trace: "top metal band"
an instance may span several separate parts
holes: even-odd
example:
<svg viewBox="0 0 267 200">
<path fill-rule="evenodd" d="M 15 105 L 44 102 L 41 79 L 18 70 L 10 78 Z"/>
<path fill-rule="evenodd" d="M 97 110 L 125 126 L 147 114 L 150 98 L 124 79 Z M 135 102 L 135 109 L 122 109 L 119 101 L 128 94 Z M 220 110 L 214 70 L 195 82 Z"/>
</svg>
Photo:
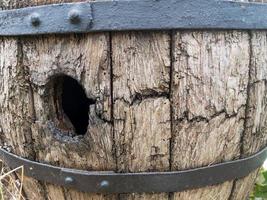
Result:
<svg viewBox="0 0 267 200">
<path fill-rule="evenodd" d="M 67 187 L 71 187 L 83 192 L 106 193 L 114 193 L 153 192 L 175 192 L 203 187 L 221 183 L 232 180 L 244 177 L 261 166 L 267 157 L 267 147 L 257 153 L 246 158 L 213 165 L 204 167 L 180 171 L 166 172 L 154 172 L 132 173 L 116 173 L 112 171 L 87 171 L 72 169 L 58 167 L 28 160 L 8 152 L 4 149 L 0 149 L 0 158 L 10 167 L 14 169 L 20 166 L 24 166 L 25 175 L 35 178 L 35 179 Z"/>
<path fill-rule="evenodd" d="M 77 33 L 103 31 L 149 30 L 187 29 L 267 29 L 267 4 L 258 3 L 235 2 L 220 0 L 119 0 L 115 1 L 105 1 L 76 3 L 58 4 L 24 8 L 20 9 L 10 10 L 0 12 L 0 36 L 26 35 L 46 34 L 59 33 Z"/>
</svg>

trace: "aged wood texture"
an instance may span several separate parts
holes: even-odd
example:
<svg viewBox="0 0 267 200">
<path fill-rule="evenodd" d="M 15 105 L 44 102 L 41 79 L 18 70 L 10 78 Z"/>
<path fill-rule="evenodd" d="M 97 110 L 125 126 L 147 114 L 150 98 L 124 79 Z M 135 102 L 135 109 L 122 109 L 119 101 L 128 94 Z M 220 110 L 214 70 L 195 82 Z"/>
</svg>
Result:
<svg viewBox="0 0 267 200">
<path fill-rule="evenodd" d="M 102 34 L 88 34 L 90 35 L 48 37 L 24 39 L 23 47 L 24 57 L 24 65 L 28 68 L 33 89 L 33 104 L 36 122 L 33 127 L 33 134 L 32 136 L 35 141 L 34 145 L 36 154 L 36 160 L 42 160 L 57 165 L 74 168 L 92 170 L 114 170 L 115 166 L 113 161 L 112 150 L 112 127 L 110 122 L 110 107 L 111 109 L 110 86 L 109 59 L 107 55 L 108 49 L 108 35 Z M 53 82 L 58 81 L 57 76 L 61 74 L 68 75 L 76 79 L 84 86 L 87 96 L 97 101 L 96 104 L 90 106 L 89 117 L 89 127 L 85 136 L 71 136 L 69 127 L 64 127 L 64 114 L 59 113 L 62 109 L 55 107 L 59 102 L 54 102 L 55 90 L 53 87 Z M 83 194 L 69 190 L 62 190 L 67 199 L 86 199 L 88 198 L 99 199 L 105 198 L 101 196 L 94 196 L 87 194 Z M 46 189 L 48 196 L 52 199 L 56 199 L 55 186 L 47 184 Z M 57 127 L 61 127 L 60 131 Z M 59 82 L 54 84 L 61 84 Z"/>
<path fill-rule="evenodd" d="M 12 38 L 0 38 L 0 121 L 1 145 L 9 145 L 14 153 L 39 161 L 44 161 L 59 166 L 90 170 L 114 170 L 121 172 L 163 171 L 187 169 L 217 163 L 250 155 L 266 145 L 266 81 L 267 41 L 266 32 L 226 31 L 181 31 L 165 32 L 132 32 L 81 34 L 77 35 L 47 36 Z M 23 184 L 28 199 L 93 199 L 143 199 L 208 200 L 213 199 L 224 200 L 229 199 L 244 200 L 251 189 L 257 171 L 242 180 L 227 182 L 220 185 L 177 193 L 101 195 L 83 193 L 48 184 L 38 182 L 28 177 Z M 63 74 L 74 77 L 84 88 L 88 97 L 97 101 L 89 107 L 89 127 L 85 136 L 74 135 L 73 126 L 62 111 L 59 90 L 62 84 L 60 76 Z M 0 2 L 0 8 L 7 9 L 62 2 L 75 2 L 75 0 L 34 0 L 16 1 L 6 0 Z"/>
<path fill-rule="evenodd" d="M 129 33 L 116 33 L 112 34 L 112 63 L 113 73 L 114 133 L 117 163 L 117 171 L 123 172 L 160 171 L 169 171 L 169 160 L 170 150 L 169 141 L 171 136 L 170 121 L 170 102 L 168 96 L 169 91 L 170 69 L 170 38 L 168 34 L 164 33 L 138 32 L 133 32 Z M 168 194 L 138 194 L 120 195 L 120 199 L 168 199 Z"/>
<path fill-rule="evenodd" d="M 20 155 L 33 159 L 48 162 L 54 165 L 89 170 L 115 170 L 115 164 L 112 153 L 112 125 L 110 121 L 111 117 L 111 101 L 109 51 L 109 34 L 88 34 L 86 35 L 80 35 L 36 37 L 32 37 L 3 41 L 1 57 L 2 61 L 2 70 L 1 87 L 2 91 L 1 108 L 1 129 L 9 138 L 3 138 L 3 140 L 14 148 L 14 152 Z M 56 95 L 56 90 L 55 85 L 61 86 L 60 78 L 56 77 L 62 74 L 68 75 L 79 81 L 84 88 L 88 97 L 92 99 L 96 100 L 96 104 L 90 106 L 89 119 L 90 126 L 85 136 L 77 136 L 70 134 L 74 132 L 68 120 L 60 107 L 60 94 Z M 66 189 L 49 184 L 43 184 L 39 185 L 31 180 L 24 182 L 26 195 L 31 199 L 113 199 L 116 195 L 102 195 L 88 194 Z M 17 2 L 9 1 L 8 8 L 13 8 L 51 3 L 58 3 L 64 1 L 32 1 L 30 2 L 22 1 Z M 39 193 L 33 186 L 37 187 L 41 192 Z M 11 54 L 14 58 L 10 57 Z"/>
<path fill-rule="evenodd" d="M 250 57 L 251 61 L 250 66 L 250 78 L 248 90 L 247 114 L 244 133 L 243 138 L 243 142 L 241 152 L 241 156 L 245 157 L 254 153 L 258 151 L 263 148 L 266 144 L 267 138 L 266 130 L 267 124 L 266 103 L 267 91 L 266 85 L 267 69 L 266 63 L 267 59 L 267 50 L 266 52 L 267 43 L 266 32 L 257 32 L 253 31 L 251 34 L 251 52 Z M 257 171 L 246 178 L 242 180 L 236 182 L 234 191 L 231 199 L 245 199 L 252 187 L 257 174 Z"/>
<path fill-rule="evenodd" d="M 252 30 L 250 33 L 250 65 L 249 84 L 247 88 L 247 93 L 248 97 L 246 106 L 246 120 L 244 125 L 245 127 L 243 135 L 241 147 L 240 152 L 240 157 L 245 157 L 254 153 L 258 151 L 267 144 L 267 138 L 266 128 L 267 124 L 266 117 L 266 97 L 267 93 L 265 79 L 266 81 L 266 31 L 257 32 Z M 257 170 L 248 176 L 242 179 L 235 181 L 232 190 L 231 195 L 229 199 L 233 200 L 246 199 L 253 187 L 257 174 L 258 170 Z M 266 3 L 266 0 L 248 0 L 251 2 L 257 2 Z"/>
<path fill-rule="evenodd" d="M 244 32 L 240 32 L 236 31 L 232 32 L 188 32 L 178 32 L 175 36 L 174 61 L 172 88 L 173 128 L 172 149 L 172 170 L 177 170 L 186 169 L 208 165 L 234 159 L 239 157 L 240 143 L 244 129 L 245 109 L 247 98 L 247 90 L 249 70 L 249 35 Z M 220 185 L 201 189 L 175 193 L 173 199 L 227 199 L 230 195 L 232 186 L 232 182 L 227 182 Z"/>
<path fill-rule="evenodd" d="M 1 94 L 0 101 L 0 119 L 1 141 L 1 145 L 10 147 L 16 153 L 34 160 L 33 144 L 31 131 L 30 127 L 31 121 L 31 113 L 29 113 L 30 97 L 29 92 L 29 86 L 24 69 L 21 65 L 21 56 L 20 58 L 21 51 L 18 47 L 18 40 L 15 38 L 1 38 L 0 47 L 1 54 L 0 75 L 0 90 Z M 38 182 L 32 179 L 26 179 L 24 185 L 26 190 L 30 188 L 34 189 L 35 193 L 30 195 L 31 199 L 42 195 L 42 189 L 38 183 Z"/>
<path fill-rule="evenodd" d="M 60 3 L 64 3 L 79 2 L 83 2 L 87 0 L 1 0 L 0 3 L 0 9 L 6 10 L 4 9 L 13 9 L 26 7 L 33 6 L 45 5 L 49 4 Z"/>
<path fill-rule="evenodd" d="M 32 114 L 30 111 L 31 100 L 29 80 L 28 79 L 28 75 L 22 64 L 22 49 L 20 44 L 20 40 L 16 37 L 10 37 L 6 38 L 2 37 L 0 43 L 1 49 L 1 53 L 0 88 L 1 93 L 0 102 L 0 123 L 1 141 L 1 145 L 8 147 L 14 152 L 18 154 L 31 159 L 35 159 L 35 154 L 33 148 L 32 132 L 30 127 L 32 122 Z M 30 178 L 24 177 L 24 190 L 27 194 L 27 199 L 38 199 L 45 196 L 45 193 L 41 184 L 37 181 Z M 0 1 L 0 5 L 1 9 L 10 9 L 11 2 L 16 9 L 16 4 L 15 2 L 4 0 L 6 1 Z"/>
</svg>

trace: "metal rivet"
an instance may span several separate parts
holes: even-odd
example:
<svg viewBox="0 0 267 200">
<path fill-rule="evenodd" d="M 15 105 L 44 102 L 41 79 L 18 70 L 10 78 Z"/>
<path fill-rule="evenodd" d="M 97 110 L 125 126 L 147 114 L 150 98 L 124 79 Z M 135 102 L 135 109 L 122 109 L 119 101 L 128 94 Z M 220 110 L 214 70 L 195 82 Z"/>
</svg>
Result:
<svg viewBox="0 0 267 200">
<path fill-rule="evenodd" d="M 71 177 L 66 177 L 65 179 L 65 183 L 68 184 L 72 183 L 73 181 L 74 183 L 74 179 Z"/>
<path fill-rule="evenodd" d="M 33 26 L 39 26 L 41 22 L 40 19 L 40 15 L 37 13 L 33 13 L 30 17 L 30 21 Z"/>
<path fill-rule="evenodd" d="M 80 23 L 81 19 L 80 17 L 80 13 L 79 10 L 74 9 L 70 11 L 68 15 L 69 20 L 72 24 L 76 24 Z"/>
<path fill-rule="evenodd" d="M 105 180 L 103 180 L 100 184 L 101 189 L 102 188 L 105 188 L 109 186 L 109 182 Z"/>
</svg>

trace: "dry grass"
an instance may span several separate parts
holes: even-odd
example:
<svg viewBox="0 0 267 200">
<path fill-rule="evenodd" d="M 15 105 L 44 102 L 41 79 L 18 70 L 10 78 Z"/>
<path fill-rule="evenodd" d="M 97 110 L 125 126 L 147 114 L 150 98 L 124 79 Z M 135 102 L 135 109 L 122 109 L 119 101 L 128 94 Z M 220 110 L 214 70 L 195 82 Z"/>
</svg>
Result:
<svg viewBox="0 0 267 200">
<path fill-rule="evenodd" d="M 25 200 L 25 199 L 22 194 L 22 189 L 24 173 L 24 169 L 23 166 L 17 168 L 12 170 L 8 170 L 3 164 L 1 161 L 0 185 L 0 200 Z M 18 173 L 20 177 L 20 180 L 17 176 Z"/>
</svg>

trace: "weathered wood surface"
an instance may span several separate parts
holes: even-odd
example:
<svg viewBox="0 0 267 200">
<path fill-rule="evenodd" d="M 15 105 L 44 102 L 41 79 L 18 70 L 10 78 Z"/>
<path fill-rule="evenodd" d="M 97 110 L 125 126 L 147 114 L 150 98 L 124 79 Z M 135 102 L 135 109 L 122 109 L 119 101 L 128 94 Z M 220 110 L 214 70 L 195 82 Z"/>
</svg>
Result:
<svg viewBox="0 0 267 200">
<path fill-rule="evenodd" d="M 245 157 L 254 153 L 258 151 L 266 145 L 267 137 L 266 129 L 267 125 L 266 106 L 266 96 L 267 92 L 266 87 L 266 71 L 267 67 L 266 62 L 266 58 L 267 54 L 266 49 L 267 40 L 266 35 L 266 31 L 250 31 L 250 64 L 249 83 L 247 88 L 246 119 L 244 126 L 245 128 L 243 135 L 241 147 L 240 152 L 241 153 L 240 157 Z M 234 182 L 232 193 L 230 199 L 233 200 L 246 199 L 249 195 L 254 183 L 258 173 L 258 169 L 245 178 Z M 266 0 L 248 0 L 251 2 L 257 2 L 266 3 Z"/>
<path fill-rule="evenodd" d="M 114 132 L 116 147 L 116 154 L 118 171 L 123 172 L 158 171 L 169 171 L 170 147 L 171 127 L 169 91 L 170 71 L 170 38 L 168 34 L 164 33 L 149 33 L 133 32 L 131 33 L 118 33 L 112 34 L 112 51 L 113 83 L 114 122 Z M 121 195 L 121 199 L 168 199 L 168 194 L 157 194 L 153 195 L 143 194 L 133 194 L 129 195 Z"/>
<path fill-rule="evenodd" d="M 14 147 L 14 152 L 20 155 L 36 160 L 45 161 L 58 166 L 75 168 L 89 170 L 115 170 L 115 164 L 112 153 L 112 128 L 110 120 L 111 116 L 111 101 L 109 51 L 109 34 L 102 34 L 98 34 L 59 36 L 35 37 L 7 39 L 2 43 L 2 51 L 5 55 L 1 53 L 2 63 L 2 72 L 1 85 L 2 93 L 1 104 L 3 118 L 1 115 L 1 128 L 3 132 L 9 134 L 2 140 Z M 57 110 L 56 105 L 60 102 L 53 102 L 55 93 L 52 83 L 55 76 L 63 73 L 76 79 L 84 86 L 87 96 L 97 100 L 96 105 L 92 105 L 89 115 L 90 121 L 90 127 L 87 134 L 83 137 L 68 136 L 68 127 L 61 127 L 63 117 L 61 113 L 56 117 Z M 31 179 L 23 183 L 25 187 L 26 196 L 30 199 L 113 199 L 116 195 L 99 195 L 83 193 L 63 188 L 49 184 L 39 183 Z M 9 8 L 23 7 L 33 5 L 38 5 L 50 3 L 58 3 L 64 1 L 53 1 L 9 2 L 5 2 Z M 57 126 L 65 130 L 65 135 L 60 133 L 57 129 Z M 8 55 L 14 56 L 13 60 Z M 9 58 L 6 62 L 5 58 Z"/>
<path fill-rule="evenodd" d="M 48 162 L 54 165 L 90 170 L 116 170 L 120 172 L 163 171 L 187 169 L 217 163 L 250 155 L 265 146 L 267 141 L 266 126 L 266 109 L 267 41 L 266 32 L 226 31 L 182 31 L 162 32 L 133 32 L 82 34 L 74 35 L 0 38 L 0 122 L 1 144 L 7 143 L 15 153 L 31 159 Z M 40 182 L 27 178 L 24 182 L 24 190 L 28 199 L 138 199 L 207 200 L 214 199 L 225 200 L 230 199 L 245 200 L 251 190 L 257 171 L 243 180 L 226 182 L 220 185 L 171 194 L 133 194 L 105 195 L 87 194 Z M 78 80 L 84 88 L 88 97 L 96 100 L 96 104 L 90 106 L 89 117 L 89 126 L 85 136 L 77 136 L 69 135 L 73 128 L 60 109 L 60 103 L 54 99 L 56 89 L 52 84 L 58 74 L 66 74 Z M 58 0 L 40 1 L 36 0 L 18 1 L 0 1 L 1 8 L 6 9 L 62 2 L 76 2 L 73 0 Z"/>
<path fill-rule="evenodd" d="M 36 121 L 32 129 L 33 131 L 32 136 L 35 141 L 34 146 L 37 160 L 42 160 L 66 167 L 75 167 L 79 169 L 104 170 L 114 170 L 115 166 L 112 154 L 112 127 L 110 121 L 111 98 L 110 91 L 110 76 L 109 59 L 107 55 L 108 49 L 108 35 L 102 34 L 94 34 L 90 35 L 85 35 L 59 37 L 28 38 L 23 41 L 24 65 L 28 68 L 33 89 L 33 104 Z M 78 80 L 85 88 L 87 96 L 97 100 L 97 104 L 90 107 L 89 120 L 90 126 L 85 137 L 63 135 L 55 127 L 60 127 L 69 131 L 67 127 L 61 127 L 63 116 L 53 116 L 58 112 L 56 107 L 52 107 L 55 93 L 52 88 L 45 88 L 44 85 L 54 76 L 63 73 L 70 76 Z M 60 189 L 72 199 L 80 198 L 85 199 L 93 196 Z M 48 195 L 53 199 L 54 190 L 54 186 L 48 185 L 47 188 Z M 57 137 L 52 137 L 51 132 L 57 135 Z M 104 199 L 104 197 L 98 196 L 94 198 Z M 50 120 L 55 118 L 55 122 Z M 51 149 L 46 147 L 51 145 Z"/>
<path fill-rule="evenodd" d="M 266 111 L 267 113 L 266 101 L 267 103 L 266 94 L 267 90 L 266 85 L 266 68 L 267 54 L 266 50 L 267 44 L 266 32 L 257 32 L 255 31 L 251 33 L 251 54 L 250 73 L 248 89 L 247 112 L 245 124 L 245 129 L 243 135 L 241 150 L 241 157 L 245 157 L 254 153 L 258 151 L 263 148 L 266 144 L 267 139 L 266 128 L 267 118 Z M 257 176 L 257 170 L 248 177 L 236 182 L 234 187 L 232 199 L 245 199 L 247 196 L 253 185 L 253 183 Z"/>
<path fill-rule="evenodd" d="M 172 155 L 172 169 L 178 170 L 204 166 L 236 158 L 239 156 L 240 142 L 244 130 L 245 108 L 247 95 L 247 91 L 249 68 L 249 37 L 247 33 L 243 32 L 178 32 L 175 36 L 174 62 L 172 92 L 173 122 Z M 184 192 L 174 194 L 174 199 L 228 199 L 232 186 L 232 182 L 227 182 L 219 186 Z"/>
</svg>

